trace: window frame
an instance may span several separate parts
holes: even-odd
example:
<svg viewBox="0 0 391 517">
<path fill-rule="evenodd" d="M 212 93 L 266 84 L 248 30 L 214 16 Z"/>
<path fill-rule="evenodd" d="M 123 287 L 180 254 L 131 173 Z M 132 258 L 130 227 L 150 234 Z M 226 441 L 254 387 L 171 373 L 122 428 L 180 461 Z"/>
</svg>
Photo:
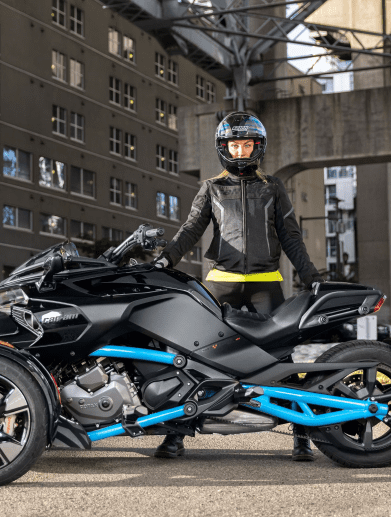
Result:
<svg viewBox="0 0 391 517">
<path fill-rule="evenodd" d="M 33 232 L 33 213 L 31 210 L 19 207 L 4 204 L 3 207 L 3 219 L 2 224 L 3 228 L 8 229 L 19 230 L 17 231 Z M 15 209 L 15 226 L 4 223 L 4 211 L 5 207 Z M 29 213 L 29 228 L 25 228 L 21 227 L 18 225 L 19 219 L 19 210 L 23 210 Z"/>
<path fill-rule="evenodd" d="M 60 160 L 55 160 L 51 158 L 48 158 L 44 156 L 40 156 L 39 158 L 39 163 L 40 161 L 41 159 L 50 160 L 51 170 L 51 171 L 56 170 L 57 170 L 56 166 L 57 162 L 63 165 L 64 183 L 64 188 L 53 185 L 53 183 L 49 186 L 41 183 L 41 179 L 38 180 L 38 184 L 40 187 L 52 189 L 61 191 L 62 192 L 66 192 L 66 164 L 63 162 L 58 161 Z M 54 173 L 50 175 L 51 180 L 53 180 Z M 40 164 L 40 162 L 39 165 L 39 169 L 41 169 Z M 41 175 L 38 177 L 41 178 Z"/>
<path fill-rule="evenodd" d="M 125 34 L 124 33 L 122 40 L 123 45 L 122 46 L 122 57 L 128 62 L 129 62 L 135 65 L 136 61 L 135 40 L 129 36 Z M 132 49 L 133 57 L 129 57 L 128 48 L 125 43 L 125 40 L 128 40 L 132 42 Z"/>
<path fill-rule="evenodd" d="M 210 81 L 206 81 L 206 102 L 210 104 L 216 102 L 216 87 L 214 83 Z"/>
<path fill-rule="evenodd" d="M 138 210 L 138 191 L 137 184 L 130 182 L 125 182 L 125 208 L 132 210 Z M 134 205 L 133 207 L 131 202 L 128 203 L 128 199 L 130 202 L 133 198 L 134 202 L 135 207 Z"/>
<path fill-rule="evenodd" d="M 165 80 L 165 74 L 166 76 L 165 67 L 165 56 L 159 52 L 155 52 L 155 76 L 161 78 L 159 79 Z"/>
<path fill-rule="evenodd" d="M 170 174 L 177 175 L 179 174 L 178 161 L 179 163 L 178 156 L 178 151 L 173 150 L 169 148 L 168 159 L 168 163 L 169 163 L 168 167 L 168 171 Z"/>
<path fill-rule="evenodd" d="M 93 171 L 76 166 L 72 165 L 70 167 L 70 193 L 74 195 L 81 196 L 90 199 L 96 199 L 96 173 Z M 93 176 L 93 194 L 91 197 L 90 195 L 85 193 L 84 190 L 84 178 L 85 172 L 90 172 Z M 81 192 L 77 192 L 73 190 L 72 189 L 72 175 L 76 168 L 78 170 L 80 174 L 80 178 Z"/>
<path fill-rule="evenodd" d="M 69 81 L 70 86 L 71 86 L 80 90 L 84 90 L 84 63 L 73 58 L 70 58 L 70 62 L 69 73 L 70 76 Z M 77 78 L 77 76 L 80 80 L 81 86 L 78 86 L 74 80 L 71 78 Z M 77 65 L 80 65 L 80 73 L 77 69 Z"/>
<path fill-rule="evenodd" d="M 67 138 L 67 109 L 57 105 L 52 104 L 52 133 L 57 136 L 61 136 L 62 137 Z M 64 133 L 60 132 L 59 129 L 62 124 L 64 128 Z M 61 111 L 62 110 L 64 114 L 64 119 L 60 119 Z M 56 125 L 56 129 L 54 129 L 54 125 Z"/>
<path fill-rule="evenodd" d="M 135 113 L 136 111 L 136 96 L 137 94 L 136 87 L 132 86 L 130 83 L 124 82 L 123 107 L 127 110 Z M 133 99 L 133 104 L 129 101 Z M 131 94 L 131 90 L 133 94 L 132 96 Z M 132 108 L 128 106 L 133 106 Z"/>
<path fill-rule="evenodd" d="M 166 154 L 167 149 L 166 147 L 159 144 L 157 144 L 156 147 L 156 169 L 166 172 L 167 172 L 167 158 Z M 160 165 L 163 161 L 165 167 L 160 167 Z"/>
<path fill-rule="evenodd" d="M 93 243 L 96 239 L 96 225 L 93 223 L 86 223 L 86 222 L 73 219 L 70 220 L 69 235 L 70 239 L 71 239 L 77 242 L 82 242 Z M 93 229 L 93 234 L 92 239 L 88 239 L 81 237 L 73 237 L 72 234 L 72 223 L 80 223 L 80 228 L 81 230 L 79 234 L 84 236 L 84 225 L 91 225 Z"/>
<path fill-rule="evenodd" d="M 108 240 L 112 242 L 119 242 L 123 240 L 123 232 L 122 230 L 110 227 L 102 226 L 102 236 L 103 234 L 103 230 L 105 229 L 109 230 L 109 235 Z M 118 239 L 113 239 L 113 231 L 116 231 L 120 233 L 121 237 Z M 101 238 L 105 238 L 107 237 L 103 237 Z"/>
<path fill-rule="evenodd" d="M 52 23 L 64 28 L 67 28 L 66 24 L 67 14 L 67 4 L 66 0 L 56 0 L 52 0 L 52 10 L 51 15 L 52 19 Z M 59 13 L 63 15 L 64 19 L 64 23 L 63 24 L 53 18 L 58 18 L 59 14 Z M 62 1 L 63 1 L 64 7 L 64 11 L 61 11 L 59 5 Z M 57 15 L 55 14 L 53 13 L 57 13 Z"/>
<path fill-rule="evenodd" d="M 205 78 L 197 74 L 196 77 L 196 96 L 197 98 L 202 100 L 205 101 Z"/>
<path fill-rule="evenodd" d="M 173 221 L 180 221 L 180 200 L 178 196 L 170 195 L 168 197 L 168 218 Z M 177 201 L 177 212 L 178 217 L 171 217 L 171 209 L 172 211 L 171 201 L 174 199 L 178 200 Z"/>
<path fill-rule="evenodd" d="M 52 78 L 53 78 L 61 82 L 66 83 L 67 81 L 67 60 L 66 55 L 59 51 L 52 48 L 52 62 L 51 66 L 52 72 Z M 55 73 L 54 72 L 60 69 L 63 73 L 59 74 Z M 57 59 L 60 57 L 62 59 Z"/>
<path fill-rule="evenodd" d="M 167 79 L 169 83 L 178 86 L 179 78 L 179 66 L 177 62 L 171 59 L 168 60 L 167 73 Z"/>
<path fill-rule="evenodd" d="M 121 106 L 122 90 L 122 81 L 113 76 L 109 76 L 109 102 L 112 104 L 117 106 Z M 118 102 L 115 100 L 118 95 Z"/>
<path fill-rule="evenodd" d="M 122 148 L 122 130 L 119 129 L 112 126 L 110 126 L 110 153 L 117 156 L 122 156 L 121 152 Z M 111 150 L 117 147 L 118 145 L 118 152 L 115 150 Z M 119 139 L 118 141 L 116 137 L 119 135 Z"/>
<path fill-rule="evenodd" d="M 168 125 L 167 123 L 168 128 L 174 131 L 178 131 L 178 121 L 177 110 L 177 106 L 173 105 L 174 104 L 169 104 L 168 107 Z"/>
<path fill-rule="evenodd" d="M 44 230 L 40 230 L 39 234 L 46 236 L 51 236 L 61 238 L 66 238 L 67 230 L 67 221 L 66 217 L 57 216 L 53 214 L 49 214 L 40 212 L 40 228 L 42 228 L 42 217 L 58 217 L 58 218 L 63 220 L 64 228 L 64 233 L 59 234 L 50 232 L 45 232 Z"/>
<path fill-rule="evenodd" d="M 130 134 L 132 133 L 125 132 L 124 139 L 124 158 L 130 161 L 135 161 L 137 160 L 136 149 L 136 144 L 137 140 L 136 135 Z M 129 155 L 127 153 L 128 151 Z M 133 151 L 132 149 L 133 146 Z"/>
<path fill-rule="evenodd" d="M 159 191 L 157 191 L 156 196 L 156 216 L 159 217 L 166 219 L 168 219 L 168 211 L 167 194 L 163 192 Z M 159 198 L 159 194 L 163 196 L 164 198 L 164 205 L 166 213 L 166 215 L 159 213 L 159 211 L 158 209 L 160 200 L 157 198 Z"/>
<path fill-rule="evenodd" d="M 32 183 L 32 173 L 33 169 L 32 164 L 33 166 L 32 160 L 33 156 L 32 153 L 23 150 L 18 148 L 14 148 L 11 146 L 3 145 L 2 166 L 3 164 L 3 177 L 15 179 L 26 182 L 31 183 Z M 4 156 L 4 152 L 5 148 L 15 151 L 16 159 L 16 165 L 15 169 L 17 173 L 20 171 L 19 158 L 19 152 L 21 152 L 25 153 L 29 155 L 29 177 L 28 179 L 21 177 L 20 178 L 17 174 L 16 176 L 12 176 L 4 174 L 4 162 L 5 164 Z"/>
<path fill-rule="evenodd" d="M 118 57 L 122 57 L 122 33 L 113 27 L 109 27 L 108 30 L 108 52 L 112 55 L 114 55 Z M 113 46 L 116 42 L 117 50 L 118 51 L 112 51 Z M 117 36 L 117 41 L 114 41 L 113 37 L 110 37 L 114 34 L 118 35 Z"/>
<path fill-rule="evenodd" d="M 167 103 L 163 99 L 157 98 L 156 97 L 155 108 L 155 122 L 161 125 L 166 126 L 167 126 Z"/>
<path fill-rule="evenodd" d="M 69 17 L 69 30 L 71 33 L 83 38 L 84 38 L 84 11 L 75 5 L 74 4 L 70 4 Z M 72 30 L 72 21 L 74 21 L 76 28 L 80 25 L 81 29 L 81 30 L 80 34 L 77 30 Z M 80 22 L 77 18 L 77 11 L 81 11 L 81 20 Z M 76 9 L 76 17 L 72 16 L 72 9 Z"/>
<path fill-rule="evenodd" d="M 71 111 L 70 124 L 70 140 L 80 143 L 85 143 L 85 117 L 82 115 L 75 112 Z M 80 130 L 81 132 L 82 137 L 80 140 L 77 135 Z M 79 119 L 78 121 L 79 117 L 81 119 L 82 125 L 78 125 Z M 74 131 L 76 136 L 72 136 L 72 128 Z"/>
<path fill-rule="evenodd" d="M 122 180 L 111 176 L 110 181 L 110 204 L 117 206 L 122 206 Z M 119 196 L 119 202 L 115 201 L 115 199 L 118 194 Z"/>
</svg>

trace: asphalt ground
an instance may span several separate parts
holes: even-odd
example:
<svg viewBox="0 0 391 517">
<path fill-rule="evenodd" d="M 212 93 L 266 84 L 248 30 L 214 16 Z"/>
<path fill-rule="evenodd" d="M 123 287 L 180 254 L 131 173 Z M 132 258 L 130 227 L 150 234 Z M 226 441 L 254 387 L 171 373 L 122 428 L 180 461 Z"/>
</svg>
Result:
<svg viewBox="0 0 391 517">
<path fill-rule="evenodd" d="M 0 517 L 38 516 L 75 517 L 94 516 L 164 517 L 287 516 L 307 517 L 356 516 L 385 517 L 391 514 L 388 500 L 391 488 L 391 468 L 373 469 L 345 469 L 333 463 L 314 447 L 315 461 L 310 463 L 298 463 L 291 460 L 292 438 L 269 432 L 222 437 L 218 435 L 198 435 L 194 438 L 186 438 L 186 455 L 175 460 L 157 459 L 152 456 L 162 437 L 146 437 L 134 440 L 129 437 L 118 437 L 95 442 L 91 451 L 53 450 L 46 452 L 27 474 L 7 487 L 0 488 L 1 512 Z M 308 349 L 308 358 L 297 355 L 296 361 L 311 360 L 324 349 Z M 287 431 L 287 425 L 277 429 Z"/>
<path fill-rule="evenodd" d="M 234 436 L 204 435 L 186 439 L 187 455 L 173 460 L 153 458 L 154 449 L 162 439 L 158 437 L 146 437 L 135 440 L 129 437 L 116 437 L 97 442 L 90 451 L 53 450 L 45 453 L 29 473 L 7 487 L 0 488 L 1 512 L 2 517 L 37 516 L 127 516 L 131 517 L 212 516 L 315 516 L 320 517 L 339 516 L 390 516 L 389 496 L 391 487 L 391 468 L 373 469 L 347 469 L 337 466 L 315 449 L 315 461 L 311 463 L 298 463 L 291 460 L 292 438 L 266 432 Z"/>
</svg>

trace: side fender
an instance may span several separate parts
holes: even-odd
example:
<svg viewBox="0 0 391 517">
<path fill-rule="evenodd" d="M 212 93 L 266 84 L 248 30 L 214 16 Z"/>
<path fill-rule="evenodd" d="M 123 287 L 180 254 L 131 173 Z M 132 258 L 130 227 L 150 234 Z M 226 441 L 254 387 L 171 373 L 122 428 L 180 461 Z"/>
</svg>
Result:
<svg viewBox="0 0 391 517">
<path fill-rule="evenodd" d="M 2 357 L 6 358 L 17 363 L 32 375 L 38 384 L 42 392 L 48 409 L 49 423 L 48 445 L 51 445 L 57 428 L 61 411 L 61 405 L 59 392 L 54 379 L 42 363 L 29 352 L 18 350 L 8 343 L 0 342 L 0 362 Z"/>
</svg>

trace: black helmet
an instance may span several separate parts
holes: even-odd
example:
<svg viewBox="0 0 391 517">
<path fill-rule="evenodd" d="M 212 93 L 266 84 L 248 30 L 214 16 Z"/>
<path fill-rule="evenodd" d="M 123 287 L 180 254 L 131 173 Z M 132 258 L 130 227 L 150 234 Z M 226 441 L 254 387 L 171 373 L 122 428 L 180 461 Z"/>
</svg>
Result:
<svg viewBox="0 0 391 517">
<path fill-rule="evenodd" d="M 240 177 L 249 175 L 253 175 L 258 166 L 262 161 L 265 153 L 267 142 L 266 131 L 263 125 L 257 117 L 245 112 L 233 112 L 226 116 L 220 123 L 217 128 L 215 138 L 215 145 L 219 159 L 223 167 L 229 172 Z M 236 140 L 239 139 L 254 139 L 254 149 L 249 158 L 241 158 L 233 159 L 228 150 L 228 140 Z"/>
</svg>

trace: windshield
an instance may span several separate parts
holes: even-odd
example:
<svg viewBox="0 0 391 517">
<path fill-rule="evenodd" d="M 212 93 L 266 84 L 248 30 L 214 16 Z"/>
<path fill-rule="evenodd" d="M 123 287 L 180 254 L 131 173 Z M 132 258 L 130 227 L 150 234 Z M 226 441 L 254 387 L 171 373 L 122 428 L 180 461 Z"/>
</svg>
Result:
<svg viewBox="0 0 391 517">
<path fill-rule="evenodd" d="M 20 272 L 25 269 L 31 269 L 38 266 L 42 265 L 48 257 L 52 256 L 56 253 L 60 252 L 64 260 L 73 256 L 79 256 L 77 248 L 75 244 L 68 241 L 62 242 L 64 243 L 54 245 L 47 249 L 37 254 L 21 265 L 16 269 L 14 271 L 11 276 Z"/>
</svg>

